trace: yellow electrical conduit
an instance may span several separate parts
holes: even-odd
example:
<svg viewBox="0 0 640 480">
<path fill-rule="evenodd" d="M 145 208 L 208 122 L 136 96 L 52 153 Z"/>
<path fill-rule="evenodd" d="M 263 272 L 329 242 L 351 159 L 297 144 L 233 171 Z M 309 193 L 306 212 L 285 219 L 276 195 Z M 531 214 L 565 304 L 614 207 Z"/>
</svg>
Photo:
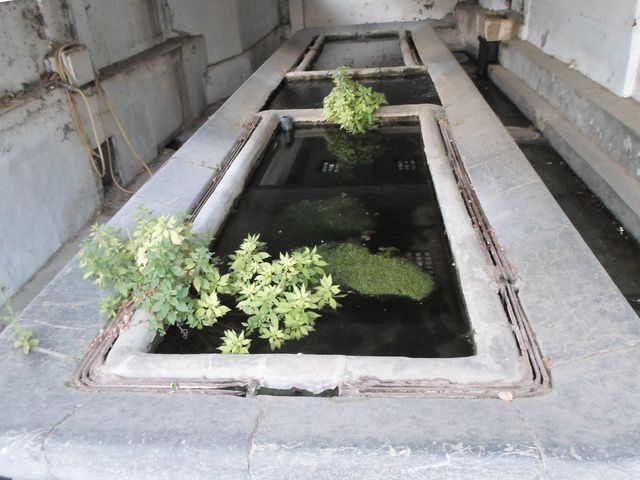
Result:
<svg viewBox="0 0 640 480">
<path fill-rule="evenodd" d="M 71 44 L 67 44 L 58 48 L 55 52 L 55 64 L 57 72 L 65 88 L 65 92 L 71 112 L 71 116 L 76 130 L 87 151 L 94 172 L 102 179 L 107 173 L 107 165 L 115 186 L 126 193 L 132 194 L 133 192 L 123 187 L 113 173 L 113 156 L 111 150 L 110 143 L 106 141 L 107 151 L 106 159 L 102 149 L 94 118 L 93 110 L 86 95 L 74 82 L 64 62 L 63 54 L 66 49 L 75 46 Z M 124 140 L 134 157 L 139 161 L 150 176 L 152 172 L 136 150 L 120 121 L 100 82 L 99 76 L 94 68 L 96 94 L 102 133 L 105 140 L 109 139 L 102 108 L 101 103 L 105 103 L 114 121 Z M 92 147 L 89 137 L 82 121 L 76 104 L 71 92 L 77 93 L 82 100 L 89 118 L 91 129 L 97 148 L 97 153 Z"/>
</svg>

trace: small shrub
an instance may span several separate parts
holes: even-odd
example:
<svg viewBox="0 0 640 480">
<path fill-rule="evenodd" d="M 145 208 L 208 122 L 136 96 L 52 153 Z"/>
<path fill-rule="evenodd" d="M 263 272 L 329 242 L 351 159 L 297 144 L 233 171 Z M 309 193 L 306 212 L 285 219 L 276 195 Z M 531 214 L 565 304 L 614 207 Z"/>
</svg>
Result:
<svg viewBox="0 0 640 480">
<path fill-rule="evenodd" d="M 422 300 L 430 294 L 435 286 L 433 278 L 414 264 L 405 259 L 391 256 L 393 251 L 388 249 L 382 253 L 374 254 L 364 247 L 350 243 L 340 243 L 320 246 L 319 251 L 328 264 L 327 271 L 331 273 L 332 277 L 344 287 L 349 288 L 362 294 L 375 296 L 384 295 L 394 295 L 408 297 L 418 301 Z"/>
<path fill-rule="evenodd" d="M 13 343 L 13 347 L 19 350 L 26 355 L 39 346 L 39 340 L 33 337 L 33 332 L 20 324 L 16 316 L 12 306 L 10 300 L 4 297 L 3 288 L 0 286 L 0 312 L 4 309 L 6 310 L 7 314 L 3 316 L 0 316 L 0 322 L 5 323 L 10 330 L 8 336 L 8 340 Z"/>
<path fill-rule="evenodd" d="M 85 272 L 84 278 L 94 277 L 98 286 L 113 288 L 114 294 L 102 301 L 102 312 L 112 318 L 122 306 L 131 301 L 134 307 L 151 313 L 150 326 L 162 335 L 172 325 L 199 329 L 214 325 L 233 308 L 247 314 L 246 322 L 239 326 L 241 331 L 227 329 L 218 349 L 224 353 L 248 353 L 253 333 L 268 341 L 272 349 L 280 348 L 284 341 L 302 338 L 313 331 L 315 322 L 324 307 L 337 308 L 336 298 L 341 290 L 324 271 L 326 264 L 314 248 L 303 248 L 290 254 L 281 253 L 277 259 L 270 260 L 258 235 L 248 236 L 230 258 L 227 273 L 221 273 L 220 262 L 208 248 L 210 237 L 192 233 L 192 223 L 166 216 L 152 218 L 145 211 L 139 216 L 137 226 L 132 238 L 123 241 L 113 228 L 94 226 L 81 251 L 81 266 Z"/>
<path fill-rule="evenodd" d="M 360 134 L 378 126 L 374 114 L 380 106 L 387 103 L 384 93 L 374 92 L 372 88 L 367 87 L 349 77 L 349 67 L 341 67 L 333 77 L 334 87 L 330 93 L 323 99 L 323 116 L 326 120 L 337 124 L 343 129 L 353 134 Z"/>
</svg>

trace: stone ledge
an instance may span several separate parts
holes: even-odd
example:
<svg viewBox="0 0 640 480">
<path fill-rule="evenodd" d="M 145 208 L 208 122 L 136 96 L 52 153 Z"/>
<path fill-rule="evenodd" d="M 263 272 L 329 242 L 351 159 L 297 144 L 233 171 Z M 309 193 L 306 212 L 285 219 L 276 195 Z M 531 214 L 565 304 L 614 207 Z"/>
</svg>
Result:
<svg viewBox="0 0 640 480">
<path fill-rule="evenodd" d="M 551 144 L 571 167 L 574 171 L 602 201 L 636 239 L 640 240 L 640 184 L 578 129 L 548 102 L 514 74 L 499 65 L 491 65 L 490 70 L 490 77 L 499 87 L 535 125 L 547 137 Z"/>
<path fill-rule="evenodd" d="M 500 63 L 505 68 L 525 82 L 594 142 L 608 155 L 636 179 L 640 177 L 640 103 L 628 98 L 620 98 L 603 87 L 525 41 L 516 40 L 501 43 L 500 54 Z"/>
</svg>

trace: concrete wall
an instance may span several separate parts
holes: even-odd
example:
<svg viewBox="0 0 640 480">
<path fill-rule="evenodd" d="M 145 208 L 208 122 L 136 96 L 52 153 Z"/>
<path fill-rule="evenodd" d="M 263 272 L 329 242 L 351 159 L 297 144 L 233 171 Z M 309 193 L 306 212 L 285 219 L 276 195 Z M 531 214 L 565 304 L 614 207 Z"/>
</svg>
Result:
<svg viewBox="0 0 640 480">
<path fill-rule="evenodd" d="M 14 1 L 8 2 L 0 2 L 0 97 L 9 92 L 21 90 L 25 86 L 37 80 L 42 72 L 42 58 L 49 49 L 42 24 L 42 17 L 36 0 L 18 2 Z"/>
<path fill-rule="evenodd" d="M 25 103 L 2 114 L 0 119 L 0 285 L 6 286 L 11 292 L 24 283 L 69 237 L 69 232 L 76 232 L 90 220 L 100 203 L 100 186 L 89 164 L 81 142 L 71 129 L 71 119 L 62 90 L 57 89 L 45 95 L 28 99 Z"/>
<path fill-rule="evenodd" d="M 115 2 L 111 0 L 78 0 L 69 2 L 76 27 L 78 40 L 89 48 L 95 66 L 99 69 L 123 60 L 148 49 L 162 42 L 163 34 L 159 8 L 154 0 L 131 0 Z"/>
<path fill-rule="evenodd" d="M 145 161 L 152 161 L 165 144 L 200 115 L 206 105 L 232 93 L 281 43 L 281 2 L 274 0 L 14 0 L 0 3 L 0 177 L 0 283 L 12 294 L 33 275 L 55 251 L 87 224 L 100 206 L 103 198 L 102 184 L 91 168 L 88 157 L 72 124 L 67 103 L 60 88 L 43 88 L 40 79 L 46 72 L 44 58 L 54 44 L 79 43 L 87 46 L 92 61 L 103 79 L 103 85 L 136 150 Z M 143 170 L 107 114 L 107 128 L 114 145 L 118 172 L 124 184 L 130 181 Z M 106 108 L 97 104 L 92 88 L 86 88 L 93 110 L 106 112 Z M 78 102 L 87 129 L 88 116 Z M 22 91 L 27 84 L 32 90 Z"/>
<path fill-rule="evenodd" d="M 626 97 L 634 94 L 636 99 L 640 99 L 638 88 L 636 82 L 640 57 L 639 30 L 635 25 L 640 13 L 639 0 L 562 0 L 533 0 L 525 2 L 525 24 L 520 36 L 550 55 L 564 62 L 618 95 Z"/>
<path fill-rule="evenodd" d="M 290 13 L 292 30 L 295 31 L 301 28 L 315 26 L 342 25 L 398 21 L 408 21 L 426 19 L 441 19 L 453 13 L 458 0 L 432 0 L 428 1 L 420 0 L 353 0 L 349 1 L 339 0 L 290 0 Z"/>
<path fill-rule="evenodd" d="M 204 35 L 207 49 L 207 65 L 205 78 L 206 96 L 209 103 L 231 94 L 282 42 L 280 27 L 280 8 L 278 0 L 166 0 L 166 9 L 170 22 L 172 34 Z"/>
</svg>

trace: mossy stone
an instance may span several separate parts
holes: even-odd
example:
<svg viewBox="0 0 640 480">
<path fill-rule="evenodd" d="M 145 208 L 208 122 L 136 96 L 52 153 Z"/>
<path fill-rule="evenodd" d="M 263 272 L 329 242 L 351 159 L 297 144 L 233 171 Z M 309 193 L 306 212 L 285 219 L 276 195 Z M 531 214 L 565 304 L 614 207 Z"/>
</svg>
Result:
<svg viewBox="0 0 640 480">
<path fill-rule="evenodd" d="M 405 296 L 418 301 L 423 300 L 433 291 L 435 284 L 432 276 L 422 270 L 418 266 L 403 258 L 371 253 L 367 248 L 350 243 L 326 244 L 319 247 L 318 252 L 328 264 L 324 271 L 331 274 L 334 281 L 342 286 L 363 294 L 372 296 L 389 295 Z"/>
</svg>

